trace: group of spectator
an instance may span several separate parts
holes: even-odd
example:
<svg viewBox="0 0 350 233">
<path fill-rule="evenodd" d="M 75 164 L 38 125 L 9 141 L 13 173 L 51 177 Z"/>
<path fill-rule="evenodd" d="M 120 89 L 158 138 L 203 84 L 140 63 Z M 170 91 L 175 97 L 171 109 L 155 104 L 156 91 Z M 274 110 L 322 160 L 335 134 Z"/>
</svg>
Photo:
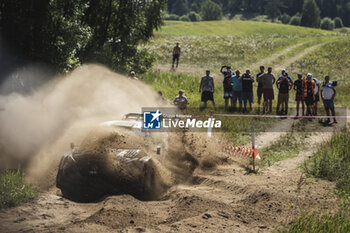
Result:
<svg viewBox="0 0 350 233">
<path fill-rule="evenodd" d="M 300 105 L 303 107 L 300 115 L 307 116 L 317 116 L 318 103 L 320 100 L 320 93 L 328 116 L 332 113 L 335 124 L 336 123 L 334 107 L 334 98 L 336 94 L 336 82 L 331 82 L 329 76 L 326 76 L 324 82 L 321 87 L 319 80 L 315 78 L 309 72 L 304 79 L 302 74 L 298 74 L 298 79 L 294 82 L 285 70 L 282 70 L 281 75 L 276 79 L 272 72 L 272 68 L 268 66 L 267 73 L 264 66 L 260 66 L 260 71 L 254 78 L 248 68 L 243 74 L 237 69 L 234 73 L 229 66 L 222 66 L 220 71 L 224 76 L 223 84 L 224 92 L 225 108 L 229 107 L 230 102 L 232 109 L 237 110 L 237 103 L 239 104 L 238 111 L 248 112 L 247 107 L 249 102 L 249 110 L 252 110 L 252 106 L 254 98 L 253 91 L 253 83 L 256 82 L 258 83 L 257 91 L 258 107 L 257 111 L 260 112 L 260 107 L 263 102 L 263 113 L 272 112 L 272 102 L 275 97 L 273 86 L 276 85 L 278 92 L 278 99 L 276 109 L 276 114 L 281 115 L 288 115 L 289 92 L 293 89 L 296 93 L 297 112 L 296 117 L 298 117 L 300 112 Z M 210 75 L 210 71 L 206 70 L 206 76 L 202 77 L 199 90 L 202 94 L 201 99 L 204 103 L 204 107 L 207 107 L 207 102 L 210 100 L 215 108 L 214 94 L 215 88 L 213 79 Z M 326 121 L 330 123 L 330 117 Z"/>
</svg>

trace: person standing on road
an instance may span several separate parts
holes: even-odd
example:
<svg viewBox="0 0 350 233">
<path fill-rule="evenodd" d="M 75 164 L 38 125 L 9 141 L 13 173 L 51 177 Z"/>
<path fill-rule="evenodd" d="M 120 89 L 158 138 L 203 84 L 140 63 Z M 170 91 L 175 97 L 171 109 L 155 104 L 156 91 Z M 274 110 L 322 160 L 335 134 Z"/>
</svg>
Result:
<svg viewBox="0 0 350 233">
<path fill-rule="evenodd" d="M 260 72 L 256 75 L 256 80 L 258 84 L 257 90 L 258 106 L 258 110 L 256 111 L 260 112 L 261 98 L 262 100 L 263 90 L 263 83 L 262 79 L 259 79 L 260 76 L 265 73 L 265 67 L 263 66 L 258 67 L 260 68 Z M 264 106 L 263 107 L 264 109 Z"/>
<path fill-rule="evenodd" d="M 215 103 L 213 93 L 214 95 L 215 88 L 214 84 L 213 77 L 209 76 L 210 74 L 210 70 L 206 70 L 206 76 L 202 77 L 200 85 L 199 92 L 202 93 L 201 97 L 201 101 L 204 102 L 204 108 L 208 107 L 207 106 L 207 101 L 212 101 L 213 106 L 215 109 Z"/>
<path fill-rule="evenodd" d="M 330 78 L 329 76 L 325 76 L 325 81 L 323 85 L 322 84 L 321 95 L 323 101 L 324 107 L 326 111 L 328 117 L 330 116 L 330 111 L 328 110 L 331 110 L 333 118 L 334 123 L 337 123 L 335 116 L 334 100 L 336 93 L 335 87 L 334 86 L 332 82 L 330 82 Z M 330 123 L 330 118 L 327 119 L 326 123 Z"/>
<path fill-rule="evenodd" d="M 297 103 L 296 107 L 297 111 L 296 117 L 300 116 L 299 115 L 299 110 L 300 102 L 302 105 L 302 116 L 304 116 L 305 108 L 304 100 L 303 89 L 303 85 L 302 74 L 298 74 L 298 81 L 297 79 L 294 83 L 294 89 L 296 92 L 296 96 L 295 100 Z"/>
<path fill-rule="evenodd" d="M 315 97 L 314 92 L 315 84 L 313 80 L 312 79 L 312 74 L 308 73 L 307 76 L 307 80 L 303 81 L 304 95 L 304 99 L 307 107 L 306 116 L 312 116 L 313 112 L 314 100 Z"/>
<path fill-rule="evenodd" d="M 231 107 L 233 107 L 232 97 L 233 91 L 232 78 L 232 74 L 231 70 L 227 70 L 227 72 L 225 72 L 225 76 L 223 81 L 224 95 L 225 105 L 225 109 L 227 109 L 228 108 L 229 100 L 231 101 Z"/>
<path fill-rule="evenodd" d="M 277 81 L 277 86 L 279 90 L 278 100 L 277 107 L 276 111 L 278 115 L 287 115 L 288 113 L 288 107 L 289 95 L 289 91 L 292 88 L 293 84 L 290 80 L 288 74 L 285 72 L 281 72 L 283 73 L 283 77 Z M 279 111 L 280 105 L 282 105 L 282 109 L 280 113 Z"/>
<path fill-rule="evenodd" d="M 263 73 L 258 76 L 258 80 L 263 84 L 263 94 L 264 98 L 263 109 L 263 114 L 266 111 L 272 112 L 272 102 L 274 98 L 274 94 L 273 85 L 274 84 L 276 80 L 273 74 L 272 73 L 272 67 L 268 67 L 268 73 Z"/>
<path fill-rule="evenodd" d="M 234 76 L 232 76 L 233 90 L 232 100 L 233 102 L 233 108 L 234 110 L 236 109 L 237 99 L 239 103 L 239 111 L 243 110 L 242 109 L 242 82 L 238 79 L 240 79 L 240 71 L 238 70 L 237 69 Z"/>
<path fill-rule="evenodd" d="M 176 68 L 178 68 L 179 59 L 181 52 L 181 48 L 179 44 L 180 43 L 176 43 L 176 45 L 173 49 L 173 58 L 172 65 L 172 69 L 174 69 L 174 64 L 176 60 Z"/>
<path fill-rule="evenodd" d="M 253 94 L 253 86 L 254 78 L 250 75 L 250 71 L 248 68 L 245 73 L 239 79 L 242 83 L 242 98 L 244 106 L 244 112 L 247 111 L 247 103 L 249 100 L 249 104 L 250 110 L 252 110 Z"/>
</svg>

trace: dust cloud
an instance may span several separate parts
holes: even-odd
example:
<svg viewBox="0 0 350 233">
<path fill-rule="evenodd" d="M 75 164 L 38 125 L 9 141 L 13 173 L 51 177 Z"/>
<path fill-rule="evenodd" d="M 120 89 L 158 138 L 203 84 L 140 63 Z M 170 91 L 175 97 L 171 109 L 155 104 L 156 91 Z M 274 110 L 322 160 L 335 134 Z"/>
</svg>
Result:
<svg viewBox="0 0 350 233">
<path fill-rule="evenodd" d="M 82 137 L 84 133 L 91 130 L 90 127 L 98 125 L 102 121 L 108 120 L 121 119 L 124 114 L 130 112 L 140 112 L 141 107 L 157 105 L 157 95 L 146 85 L 141 82 L 128 79 L 101 66 L 95 65 L 86 65 L 65 76 L 56 78 L 33 93 L 25 96 L 15 93 L 5 96 L 0 96 L 0 137 L 0 164 L 1 168 L 15 168 L 27 166 L 32 158 L 44 153 L 46 154 L 37 159 L 41 166 L 49 166 L 45 164 L 61 156 L 63 152 L 69 150 L 69 143 Z"/>
</svg>

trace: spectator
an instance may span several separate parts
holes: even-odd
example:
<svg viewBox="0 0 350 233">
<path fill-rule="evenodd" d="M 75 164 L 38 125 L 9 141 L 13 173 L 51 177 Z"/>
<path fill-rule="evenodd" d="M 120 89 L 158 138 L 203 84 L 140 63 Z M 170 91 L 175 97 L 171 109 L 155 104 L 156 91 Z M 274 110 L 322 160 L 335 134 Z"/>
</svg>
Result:
<svg viewBox="0 0 350 233">
<path fill-rule="evenodd" d="M 314 102 L 313 111 L 315 112 L 313 113 L 316 117 L 317 116 L 318 104 L 318 103 L 320 100 L 320 94 L 319 96 L 320 90 L 320 84 L 318 80 L 318 79 L 313 77 L 313 81 L 315 82 L 314 95 L 315 95 Z"/>
<path fill-rule="evenodd" d="M 305 80 L 303 85 L 304 89 L 304 100 L 306 104 L 307 107 L 306 116 L 312 116 L 313 112 L 314 100 L 315 97 L 314 92 L 315 84 L 313 80 L 312 79 L 312 74 L 308 73 L 307 76 L 307 80 Z"/>
<path fill-rule="evenodd" d="M 180 110 L 182 110 L 186 109 L 188 104 L 189 104 L 187 97 L 183 95 L 184 93 L 184 91 L 182 90 L 179 91 L 179 96 L 175 97 L 174 101 L 172 102 L 176 105 L 177 105 Z"/>
<path fill-rule="evenodd" d="M 262 79 L 260 79 L 258 78 L 266 72 L 264 72 L 265 70 L 264 66 L 260 66 L 260 71 L 256 76 L 256 80 L 258 83 L 257 91 L 258 105 L 258 112 L 260 112 L 261 98 L 262 100 L 263 90 L 263 83 Z"/>
<path fill-rule="evenodd" d="M 240 79 L 240 72 L 238 69 L 235 73 L 235 76 L 232 77 L 233 89 L 232 102 L 233 100 L 233 108 L 234 110 L 236 109 L 237 99 L 239 103 L 239 111 L 243 110 L 242 109 L 242 82 L 238 79 Z"/>
<path fill-rule="evenodd" d="M 214 95 L 215 88 L 213 79 L 210 75 L 210 70 L 206 70 L 206 76 L 202 77 L 200 85 L 199 92 L 202 93 L 201 100 L 203 103 L 204 101 L 204 108 L 208 107 L 207 106 L 207 101 L 212 101 L 213 106 L 215 109 L 215 103 L 213 93 Z"/>
<path fill-rule="evenodd" d="M 130 79 L 134 80 L 138 80 L 139 79 L 135 76 L 135 72 L 133 71 L 131 71 L 130 74 Z"/>
<path fill-rule="evenodd" d="M 336 94 L 336 90 L 333 84 L 333 82 L 330 82 L 330 78 L 329 76 L 325 76 L 325 82 L 322 86 L 321 92 L 321 96 L 323 101 L 324 107 L 326 111 L 328 117 L 330 116 L 330 111 L 328 110 L 331 110 L 334 122 L 335 123 L 337 123 L 335 116 L 334 99 L 334 98 Z M 330 119 L 329 117 L 326 122 L 327 124 L 330 123 Z"/>
<path fill-rule="evenodd" d="M 181 52 L 181 46 L 180 48 L 179 43 L 176 43 L 176 45 L 173 49 L 173 58 L 172 65 L 172 69 L 174 69 L 174 66 L 176 60 L 176 68 L 178 68 L 179 59 Z"/>
<path fill-rule="evenodd" d="M 300 116 L 299 115 L 299 110 L 300 102 L 302 105 L 302 116 L 304 116 L 305 108 L 304 100 L 303 89 L 303 85 L 302 74 L 298 74 L 298 81 L 297 79 L 294 83 L 294 89 L 296 92 L 296 96 L 295 100 L 297 103 L 296 107 L 297 111 L 296 117 Z"/>
<path fill-rule="evenodd" d="M 232 74 L 231 66 L 227 65 L 229 66 L 222 66 L 220 70 L 220 71 L 224 76 L 225 77 L 227 73 L 227 72 L 231 72 Z M 226 68 L 226 70 L 223 69 Z"/>
<path fill-rule="evenodd" d="M 280 115 L 287 115 L 288 111 L 289 92 L 290 89 L 292 88 L 293 84 L 290 80 L 288 75 L 286 72 L 282 72 L 283 75 L 282 78 L 277 81 L 277 86 L 279 90 L 278 100 L 276 112 Z M 281 112 L 279 111 L 280 105 L 282 105 L 282 109 Z"/>
<path fill-rule="evenodd" d="M 249 106 L 251 111 L 252 110 L 253 94 L 253 86 L 254 78 L 250 75 L 250 71 L 248 68 L 245 73 L 239 79 L 242 83 L 242 98 L 244 106 L 244 110 L 242 111 L 247 111 L 246 107 L 247 105 L 248 100 L 249 102 Z"/>
<path fill-rule="evenodd" d="M 225 109 L 229 108 L 228 107 L 229 100 L 231 100 L 231 107 L 233 107 L 232 96 L 233 92 L 232 79 L 232 75 L 231 70 L 229 70 L 224 74 L 226 74 L 223 81 L 224 94 L 225 104 Z"/>
<path fill-rule="evenodd" d="M 273 74 L 272 73 L 272 67 L 268 67 L 268 73 L 263 73 L 258 76 L 258 80 L 263 84 L 263 94 L 264 98 L 263 109 L 263 113 L 268 110 L 271 114 L 272 110 L 272 102 L 274 98 L 274 94 L 273 85 L 274 84 L 276 80 Z"/>
</svg>

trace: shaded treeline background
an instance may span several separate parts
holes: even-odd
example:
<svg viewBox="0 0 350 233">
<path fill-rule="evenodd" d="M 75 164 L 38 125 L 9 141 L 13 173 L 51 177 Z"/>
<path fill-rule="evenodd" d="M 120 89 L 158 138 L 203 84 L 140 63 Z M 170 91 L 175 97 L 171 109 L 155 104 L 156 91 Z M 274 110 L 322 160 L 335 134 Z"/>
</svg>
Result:
<svg viewBox="0 0 350 233">
<path fill-rule="evenodd" d="M 289 23 L 292 16 L 300 17 L 307 11 L 315 11 L 316 20 L 320 18 L 325 18 L 327 17 L 332 19 L 339 17 L 343 22 L 345 26 L 350 26 L 350 0 L 167 0 L 167 8 L 170 19 L 176 19 L 176 16 L 188 16 L 188 18 L 184 17 L 179 19 L 184 21 L 188 20 L 192 21 L 205 20 L 217 20 L 223 18 L 221 17 L 231 18 L 238 14 L 243 14 L 243 18 L 248 19 L 260 15 L 266 15 L 273 21 L 278 18 L 282 23 Z M 300 19 L 298 25 L 307 26 L 313 26 L 306 22 L 300 22 Z M 317 8 L 313 9 L 315 4 Z"/>
<path fill-rule="evenodd" d="M 166 7 L 166 0 L 155 0 L 151 1 L 143 0 L 133 1 L 125 0 L 17 0 L 0 0 L 0 68 L 1 72 L 0 83 L 17 68 L 30 64 L 44 64 L 55 73 L 71 70 L 83 63 L 101 63 L 121 72 L 133 69 L 139 72 L 147 70 L 155 60 L 155 56 L 144 50 L 138 49 L 139 44 L 147 41 L 152 35 L 154 29 L 158 29 L 162 23 L 161 12 Z"/>
</svg>

